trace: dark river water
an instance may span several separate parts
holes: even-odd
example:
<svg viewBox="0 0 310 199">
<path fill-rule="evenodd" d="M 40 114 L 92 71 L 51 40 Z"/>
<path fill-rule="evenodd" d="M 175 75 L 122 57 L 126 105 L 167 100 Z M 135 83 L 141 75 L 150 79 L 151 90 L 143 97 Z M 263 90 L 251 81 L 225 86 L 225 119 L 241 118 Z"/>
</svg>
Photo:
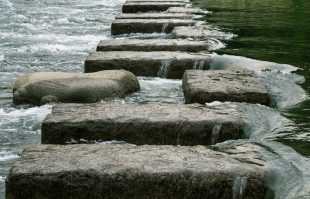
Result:
<svg viewBox="0 0 310 199">
<path fill-rule="evenodd" d="M 310 103 L 308 96 L 310 89 L 310 1 L 300 0 L 215 0 L 201 1 L 196 0 L 195 3 L 213 12 L 202 18 L 213 31 L 209 41 L 214 61 L 212 65 L 214 69 L 240 64 L 254 70 L 266 84 L 267 88 L 271 95 L 274 108 L 268 108 L 260 105 L 236 104 L 242 112 L 248 124 L 247 128 L 246 139 L 232 142 L 254 142 L 278 155 L 267 155 L 271 166 L 271 170 L 275 177 L 270 183 L 275 198 L 310 198 Z M 71 0 L 67 1 L 59 0 L 0 0 L 0 198 L 4 198 L 4 182 L 10 167 L 19 157 L 23 149 L 28 145 L 40 142 L 40 130 L 42 121 L 51 110 L 52 106 L 48 105 L 39 107 L 23 106 L 16 106 L 12 104 L 12 86 L 17 78 L 26 73 L 42 71 L 55 71 L 82 72 L 84 60 L 89 53 L 95 51 L 96 46 L 100 40 L 110 38 L 110 26 L 113 19 L 120 11 L 124 0 Z M 183 103 L 183 97 L 180 80 L 170 80 L 158 78 L 139 77 L 142 91 L 134 94 L 121 101 L 125 103 L 146 103 L 150 102 Z M 138 34 L 126 36 L 132 38 L 165 37 L 170 35 L 157 34 L 145 35 Z M 232 143 L 222 143 L 227 145 Z"/>
</svg>

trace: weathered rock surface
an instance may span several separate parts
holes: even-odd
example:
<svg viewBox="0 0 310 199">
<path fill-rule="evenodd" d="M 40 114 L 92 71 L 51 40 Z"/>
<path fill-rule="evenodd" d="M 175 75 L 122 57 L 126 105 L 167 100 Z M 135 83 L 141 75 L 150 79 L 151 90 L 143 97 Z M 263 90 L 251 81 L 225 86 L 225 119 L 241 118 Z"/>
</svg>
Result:
<svg viewBox="0 0 310 199">
<path fill-rule="evenodd" d="M 267 175 L 263 166 L 264 162 L 255 159 L 254 152 L 251 159 L 247 161 L 236 159 L 225 153 L 209 149 L 203 146 L 188 147 L 174 146 L 147 146 L 119 145 L 69 145 L 65 146 L 53 145 L 35 145 L 24 150 L 21 158 L 14 164 L 6 181 L 6 199 L 13 199 L 17 198 L 30 199 L 54 198 L 61 199 L 118 198 L 150 198 L 154 199 L 171 198 L 220 198 L 224 199 L 241 198 L 262 199 L 266 190 Z M 260 164 L 250 164 L 254 162 L 260 161 Z M 243 156 L 247 155 L 246 151 L 243 151 Z"/>
<path fill-rule="evenodd" d="M 116 15 L 116 19 L 192 19 L 193 17 L 193 15 L 192 14 L 182 13 L 136 13 L 132 14 L 128 13 L 130 14 L 121 14 L 117 16 Z"/>
<path fill-rule="evenodd" d="M 197 14 L 206 14 L 209 12 L 204 10 L 203 10 L 199 8 L 189 7 L 172 7 L 168 8 L 167 12 L 170 13 L 182 13 Z"/>
<path fill-rule="evenodd" d="M 36 105 L 54 102 L 71 102 L 86 103 L 96 102 L 102 99 L 117 97 L 124 97 L 126 94 L 137 91 L 140 89 L 139 83 L 135 75 L 130 72 L 122 70 L 111 70 L 109 71 L 104 71 L 93 73 L 84 74 L 80 73 L 47 72 L 28 74 L 21 77 L 16 81 L 13 90 L 13 100 L 15 104 L 21 104 L 28 103 Z"/>
<path fill-rule="evenodd" d="M 189 0 L 126 0 L 126 2 L 184 2 L 182 3 L 186 2 L 189 2 Z"/>
<path fill-rule="evenodd" d="M 223 37 L 222 33 L 216 30 L 212 29 L 210 29 L 210 27 L 201 25 L 203 26 L 194 26 L 190 27 L 186 26 L 179 26 L 174 28 L 172 32 L 172 37 L 176 39 L 183 38 L 204 39 L 211 37 L 216 38 L 221 38 Z"/>
<path fill-rule="evenodd" d="M 166 104 L 147 104 L 143 105 L 137 104 L 122 104 L 109 103 L 105 104 L 59 104 L 54 107 L 52 113 L 47 116 L 42 126 L 42 144 L 65 144 L 73 140 L 79 143 L 84 140 L 91 141 L 102 141 L 119 140 L 141 145 L 144 144 L 161 144 L 184 145 L 213 144 L 227 140 L 241 138 L 243 132 L 242 128 L 243 122 L 237 110 L 233 107 L 227 106 L 211 107 L 195 104 L 186 105 Z"/>
<path fill-rule="evenodd" d="M 114 35 L 128 34 L 135 33 L 170 33 L 174 27 L 181 26 L 194 26 L 197 22 L 193 20 L 175 19 L 117 19 L 112 22 L 111 29 L 111 34 Z"/>
<path fill-rule="evenodd" d="M 202 71 L 188 70 L 184 73 L 182 86 L 185 98 L 185 103 L 199 103 L 203 104 L 209 102 L 218 101 L 222 101 L 255 103 L 259 103 L 265 105 L 269 105 L 269 100 L 267 91 L 263 83 L 257 78 L 253 72 L 242 70 L 233 70 L 235 71 L 227 70 L 216 70 Z"/>
<path fill-rule="evenodd" d="M 176 51 L 195 52 L 206 51 L 207 49 L 207 43 L 202 41 L 181 40 L 171 39 L 149 39 L 145 40 L 137 39 L 113 39 L 109 40 L 102 40 L 97 47 L 97 51 L 148 51 L 146 52 L 155 51 Z"/>
<path fill-rule="evenodd" d="M 175 79 L 181 79 L 185 70 L 190 69 L 200 69 L 204 70 L 209 69 L 210 56 L 206 54 L 193 53 L 179 52 L 157 51 L 152 52 L 130 51 L 106 51 L 104 52 L 97 52 L 90 54 L 87 58 L 85 62 L 85 72 L 94 72 L 102 70 L 122 69 L 127 70 L 132 72 L 138 76 L 157 76 Z"/>
<path fill-rule="evenodd" d="M 167 11 L 169 7 L 183 7 L 187 4 L 186 3 L 180 2 L 125 2 L 127 3 L 123 4 L 122 11 L 124 13 L 130 13 L 149 12 L 160 12 Z"/>
</svg>

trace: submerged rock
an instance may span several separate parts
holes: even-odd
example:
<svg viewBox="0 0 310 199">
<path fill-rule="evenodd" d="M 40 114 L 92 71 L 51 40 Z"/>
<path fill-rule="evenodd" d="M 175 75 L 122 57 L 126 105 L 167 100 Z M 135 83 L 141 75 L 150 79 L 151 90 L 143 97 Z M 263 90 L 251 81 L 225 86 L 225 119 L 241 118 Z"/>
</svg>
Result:
<svg viewBox="0 0 310 199">
<path fill-rule="evenodd" d="M 266 182 L 268 177 L 264 169 L 264 162 L 259 160 L 259 154 L 242 150 L 241 158 L 235 158 L 231 151 L 226 153 L 200 146 L 189 147 L 181 146 L 162 146 L 146 145 L 142 146 L 124 145 L 106 145 L 35 145 L 24 150 L 21 158 L 14 164 L 6 181 L 6 199 L 20 198 L 27 199 L 56 198 L 60 199 L 65 198 L 83 199 L 94 198 L 161 198 L 220 198 L 224 199 L 241 198 L 262 199 L 266 191 Z"/>
<path fill-rule="evenodd" d="M 90 54 L 87 58 L 85 62 L 85 72 L 94 72 L 102 70 L 122 69 L 127 70 L 132 72 L 138 76 L 151 76 L 156 77 L 156 76 L 174 79 L 181 79 L 183 74 L 185 70 L 192 69 L 202 69 L 204 70 L 209 69 L 210 60 L 210 56 L 208 54 L 202 53 L 172 52 L 164 51 L 140 52 L 142 51 L 106 51 L 104 52 L 97 52 Z"/>
<path fill-rule="evenodd" d="M 194 26 L 197 22 L 193 20 L 187 19 L 117 19 L 112 22 L 111 29 L 111 34 L 114 35 L 126 34 L 137 33 L 170 33 L 174 27 L 181 26 Z"/>
<path fill-rule="evenodd" d="M 184 74 L 183 79 L 182 86 L 185 98 L 185 103 L 200 103 L 202 104 L 215 101 L 219 101 L 223 102 L 227 101 L 232 102 L 237 102 L 258 103 L 264 105 L 269 105 L 269 99 L 267 90 L 264 85 L 254 73 L 249 71 L 243 70 L 213 70 L 205 71 L 191 70 L 187 70 Z"/>
<path fill-rule="evenodd" d="M 85 141 L 91 142 L 96 141 L 104 141 L 119 140 L 141 145 L 146 144 L 163 144 L 181 145 L 214 144 L 231 139 L 238 139 L 242 137 L 243 132 L 242 127 L 244 122 L 240 118 L 239 113 L 234 107 L 230 106 L 207 107 L 202 105 L 194 104 L 189 105 L 175 104 L 122 104 L 109 103 L 105 104 L 61 104 L 54 106 L 52 113 L 47 116 L 42 125 L 42 134 L 41 138 L 43 144 L 65 144 L 73 141 L 82 143 Z"/>
<path fill-rule="evenodd" d="M 13 102 L 16 104 L 25 104 L 27 103 L 37 105 L 54 102 L 77 103 L 89 103 L 96 102 L 100 100 L 108 98 L 123 97 L 127 94 L 140 90 L 139 83 L 135 75 L 130 72 L 123 70 L 112 70 L 108 71 L 104 71 L 93 73 L 84 74 L 80 73 L 47 72 L 28 74 L 21 77 L 16 81 L 13 90 Z"/>
</svg>

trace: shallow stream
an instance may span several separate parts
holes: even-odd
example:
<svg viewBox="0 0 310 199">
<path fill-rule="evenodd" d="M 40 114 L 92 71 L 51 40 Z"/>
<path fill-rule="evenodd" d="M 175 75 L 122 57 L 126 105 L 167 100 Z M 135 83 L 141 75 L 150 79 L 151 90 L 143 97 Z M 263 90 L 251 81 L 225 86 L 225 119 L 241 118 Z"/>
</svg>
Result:
<svg viewBox="0 0 310 199">
<path fill-rule="evenodd" d="M 271 94 L 274 108 L 268 108 L 260 105 L 236 104 L 243 114 L 247 121 L 245 139 L 218 144 L 220 148 L 245 142 L 252 142 L 264 147 L 265 158 L 269 160 L 270 167 L 273 177 L 270 183 L 276 198 L 310 198 L 310 101 L 307 94 L 310 90 L 310 20 L 310 3 L 305 0 L 243 0 L 198 0 L 194 1 L 212 12 L 203 18 L 212 29 L 212 38 L 208 41 L 213 58 L 212 69 L 219 69 L 241 64 L 254 70 L 266 84 L 268 89 Z M 40 130 L 42 121 L 51 110 L 52 106 L 48 105 L 39 107 L 25 106 L 16 106 L 12 104 L 12 85 L 17 78 L 26 73 L 42 71 L 53 71 L 82 72 L 85 58 L 89 53 L 94 51 L 100 40 L 110 38 L 110 25 L 115 16 L 120 12 L 124 0 L 73 0 L 69 1 L 57 0 L 52 1 L 44 0 L 0 0 L 0 198 L 4 198 L 4 182 L 10 167 L 18 158 L 24 148 L 29 145 L 40 142 Z M 139 77 L 142 90 L 127 97 L 122 103 L 146 103 L 150 102 L 183 103 L 183 97 L 180 80 L 170 80 L 159 78 Z M 130 38 L 169 37 L 164 34 L 155 34 L 147 35 L 138 34 L 125 36 Z"/>
</svg>

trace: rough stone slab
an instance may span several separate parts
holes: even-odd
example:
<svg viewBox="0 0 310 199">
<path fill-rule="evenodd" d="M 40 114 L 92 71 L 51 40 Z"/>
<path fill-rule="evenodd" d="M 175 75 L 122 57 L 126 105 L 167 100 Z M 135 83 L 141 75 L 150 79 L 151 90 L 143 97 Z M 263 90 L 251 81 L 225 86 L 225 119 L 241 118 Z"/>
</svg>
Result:
<svg viewBox="0 0 310 199">
<path fill-rule="evenodd" d="M 94 72 L 104 70 L 122 69 L 127 70 L 132 72 L 138 76 L 156 76 L 174 79 L 181 79 L 185 70 L 192 69 L 199 69 L 204 70 L 209 69 L 210 56 L 206 54 L 179 52 L 155 51 L 151 52 L 131 51 L 107 51 L 103 52 L 96 52 L 91 54 L 86 58 L 85 65 L 85 72 Z"/>
<path fill-rule="evenodd" d="M 188 147 L 174 146 L 144 146 L 122 145 L 68 145 L 64 146 L 54 145 L 33 145 L 24 150 L 21 158 L 14 164 L 6 181 L 6 199 L 13 199 L 17 198 L 30 199 L 54 198 L 61 199 L 116 198 L 122 199 L 129 198 L 145 199 L 196 198 L 219 198 L 223 199 L 240 198 L 262 199 L 266 191 L 267 173 L 262 166 L 240 161 L 223 152 L 214 151 L 203 146 Z M 253 154 L 250 162 L 258 162 Z M 243 151 L 244 156 L 247 151 Z"/>
<path fill-rule="evenodd" d="M 207 49 L 207 43 L 202 41 L 181 40 L 171 39 L 149 39 L 145 40 L 135 39 L 113 39 L 109 40 L 102 40 L 97 47 L 97 51 L 149 51 L 147 52 L 154 51 L 176 51 L 195 52 L 206 51 Z"/>
<path fill-rule="evenodd" d="M 155 33 L 155 32 L 159 33 L 163 32 L 164 33 L 170 33 L 174 27 L 181 26 L 194 26 L 197 22 L 193 20 L 175 19 L 117 19 L 112 22 L 111 30 L 111 34 L 114 35 L 126 34 L 137 33 Z"/>
<path fill-rule="evenodd" d="M 140 90 L 139 82 L 136 76 L 130 72 L 122 70 L 111 70 L 109 71 L 104 71 L 93 73 L 84 74 L 80 73 L 49 72 L 44 72 L 28 74 L 21 77 L 16 81 L 13 87 L 13 102 L 16 104 L 23 104 L 28 103 L 36 105 L 54 102 L 60 102 L 71 103 L 75 102 L 80 103 L 90 103 L 99 101 L 107 98 L 124 97 L 126 94 Z"/>
<path fill-rule="evenodd" d="M 202 15 L 200 14 L 205 14 L 209 13 L 208 11 L 200 9 L 201 8 L 187 7 L 170 7 L 169 9 L 168 7 L 167 13 L 184 13 L 197 14 Z"/>
<path fill-rule="evenodd" d="M 104 104 L 64 104 L 56 105 L 43 123 L 42 128 L 42 144 L 64 144 L 73 141 L 80 143 L 86 140 L 87 142 L 102 141 L 119 140 L 141 145 L 146 144 L 154 144 L 191 145 L 201 145 L 213 144 L 227 140 L 241 138 L 243 121 L 235 108 L 230 106 L 209 107 L 197 104 L 182 105 L 184 104 L 147 104 L 143 105 L 137 104 L 123 104 L 108 103 Z"/>
<path fill-rule="evenodd" d="M 172 37 L 176 39 L 184 39 L 189 38 L 199 40 L 203 40 L 210 37 L 220 39 L 229 39 L 234 36 L 232 35 L 234 34 L 228 35 L 226 34 L 228 33 L 222 32 L 220 31 L 205 25 L 201 25 L 199 26 L 190 26 L 192 27 L 186 26 L 179 26 L 174 28 L 172 32 Z"/>
<path fill-rule="evenodd" d="M 136 13 L 132 14 L 130 13 L 128 14 L 121 14 L 116 16 L 116 19 L 192 19 L 193 17 L 193 15 L 192 14 L 182 13 Z"/>
<path fill-rule="evenodd" d="M 215 101 L 222 101 L 256 103 L 264 105 L 269 105 L 269 100 L 267 91 L 264 84 L 257 78 L 253 72 L 243 70 L 243 71 L 237 70 L 233 71 L 229 70 L 218 70 L 202 71 L 188 70 L 184 73 L 182 85 L 186 103 L 200 103 L 202 104 Z"/>
<path fill-rule="evenodd" d="M 125 2 L 127 3 L 123 4 L 122 11 L 124 13 L 129 13 L 148 12 L 160 12 L 167 11 L 169 7 L 183 7 L 187 4 L 186 3 L 180 2 Z"/>
<path fill-rule="evenodd" d="M 189 0 L 126 0 L 126 2 L 184 2 L 182 3 L 186 2 L 189 2 Z"/>
</svg>

